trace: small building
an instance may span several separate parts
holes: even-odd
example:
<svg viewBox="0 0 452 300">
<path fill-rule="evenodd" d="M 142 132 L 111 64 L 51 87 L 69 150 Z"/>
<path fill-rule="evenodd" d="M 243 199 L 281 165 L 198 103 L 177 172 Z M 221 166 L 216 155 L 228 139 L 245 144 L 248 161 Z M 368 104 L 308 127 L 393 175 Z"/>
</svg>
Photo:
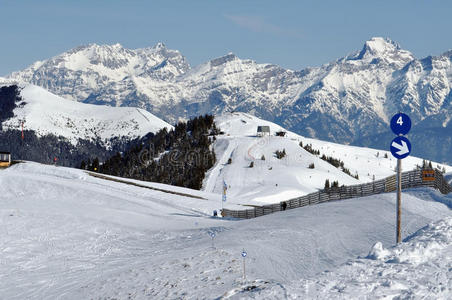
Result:
<svg viewBox="0 0 452 300">
<path fill-rule="evenodd" d="M 11 153 L 7 152 L 0 152 L 0 167 L 9 167 L 11 164 Z"/>
<path fill-rule="evenodd" d="M 258 126 L 257 129 L 257 135 L 262 137 L 263 136 L 267 135 L 270 136 L 270 127 L 268 126 Z"/>
</svg>

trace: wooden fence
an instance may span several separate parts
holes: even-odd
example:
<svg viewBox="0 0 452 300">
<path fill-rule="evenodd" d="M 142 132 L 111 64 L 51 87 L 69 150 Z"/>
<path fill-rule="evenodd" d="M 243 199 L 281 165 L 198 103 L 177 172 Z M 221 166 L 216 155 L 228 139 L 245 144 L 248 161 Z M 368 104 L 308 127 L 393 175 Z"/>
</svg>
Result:
<svg viewBox="0 0 452 300">
<path fill-rule="evenodd" d="M 397 180 L 395 175 L 383 179 L 359 185 L 345 186 L 321 190 L 304 196 L 269 205 L 265 205 L 243 210 L 236 210 L 222 209 L 222 216 L 227 217 L 246 219 L 258 217 L 287 209 L 291 209 L 332 201 L 361 197 L 390 192 L 396 191 Z M 426 186 L 438 189 L 441 193 L 446 194 L 452 192 L 452 188 L 443 177 L 442 173 L 437 170 L 417 169 L 412 171 L 402 173 L 402 189 L 415 187 Z M 427 179 L 423 178 L 424 171 L 430 172 L 432 176 Z"/>
</svg>

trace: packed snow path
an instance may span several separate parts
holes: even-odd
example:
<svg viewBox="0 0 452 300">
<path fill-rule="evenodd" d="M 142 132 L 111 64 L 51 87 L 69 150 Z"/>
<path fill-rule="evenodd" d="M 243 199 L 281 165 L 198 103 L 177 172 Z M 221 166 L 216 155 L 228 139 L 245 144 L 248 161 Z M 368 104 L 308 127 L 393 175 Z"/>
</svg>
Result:
<svg viewBox="0 0 452 300">
<path fill-rule="evenodd" d="M 350 259 L 366 255 L 377 240 L 386 248 L 394 244 L 394 217 L 395 195 L 391 194 L 327 203 L 244 221 L 230 221 L 208 217 L 207 213 L 217 201 L 217 195 L 199 192 L 206 200 L 189 198 L 91 177 L 79 170 L 29 163 L 25 163 L 0 171 L 0 185 L 2 189 L 0 196 L 0 251 L 1 255 L 0 294 L 7 299 L 135 298 L 139 299 L 154 298 L 217 298 L 241 286 L 241 249 L 247 249 L 247 278 L 251 281 L 261 278 L 285 287 L 295 280 L 312 280 L 321 271 L 333 269 Z M 444 196 L 430 189 L 413 189 L 403 195 L 403 237 L 408 236 L 431 221 L 450 216 L 450 208 L 436 200 L 451 201 L 451 196 Z M 213 249 L 209 231 L 216 231 Z M 185 190 L 166 185 L 164 189 Z"/>
</svg>

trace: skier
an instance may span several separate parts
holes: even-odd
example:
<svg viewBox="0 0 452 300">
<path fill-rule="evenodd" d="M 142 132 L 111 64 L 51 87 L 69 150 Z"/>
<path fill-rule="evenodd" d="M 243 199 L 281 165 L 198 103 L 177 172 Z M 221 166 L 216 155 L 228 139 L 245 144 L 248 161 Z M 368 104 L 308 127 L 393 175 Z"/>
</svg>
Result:
<svg viewBox="0 0 452 300">
<path fill-rule="evenodd" d="M 287 206 L 287 203 L 286 202 L 282 202 L 281 204 L 281 208 L 282 210 L 286 210 Z"/>
</svg>

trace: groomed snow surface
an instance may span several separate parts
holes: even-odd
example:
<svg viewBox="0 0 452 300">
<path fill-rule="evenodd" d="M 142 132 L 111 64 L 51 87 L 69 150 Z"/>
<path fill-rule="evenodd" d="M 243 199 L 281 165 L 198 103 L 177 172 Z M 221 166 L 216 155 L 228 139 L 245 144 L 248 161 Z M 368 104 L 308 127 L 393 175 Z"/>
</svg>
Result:
<svg viewBox="0 0 452 300">
<path fill-rule="evenodd" d="M 228 186 L 228 200 L 238 204 L 249 205 L 259 205 L 279 202 L 314 192 L 324 188 L 325 180 L 338 181 L 340 185 L 350 185 L 364 183 L 385 178 L 395 174 L 397 161 L 392 156 L 390 152 L 368 148 L 344 145 L 307 138 L 286 130 L 275 124 L 245 113 L 234 112 L 221 115 L 215 117 L 217 126 L 224 134 L 218 135 L 213 146 L 216 152 L 217 164 L 207 173 L 203 186 L 203 190 L 221 194 L 223 187 L 223 179 Z M 350 170 L 351 175 L 358 175 L 358 180 L 319 158 L 323 155 L 329 156 L 344 162 L 344 167 Z M 409 172 L 422 164 L 422 159 L 411 156 L 403 160 L 402 169 Z M 271 136 L 257 137 L 257 126 L 270 126 Z M 313 149 L 321 151 L 319 156 L 313 155 L 300 147 L 300 141 L 304 145 L 311 144 Z M 452 172 L 452 167 L 433 162 L 434 167 L 445 168 L 447 172 Z M 286 152 L 286 156 L 279 160 L 275 154 L 277 150 Z M 274 136 L 277 131 L 287 132 L 284 137 Z M 313 169 L 309 168 L 311 164 L 315 165 Z M 250 168 L 251 161 L 255 165 Z M 230 158 L 232 163 L 227 164 Z"/>
<path fill-rule="evenodd" d="M 447 299 L 452 297 L 451 284 L 452 221 L 450 214 L 452 195 L 444 196 L 433 190 L 425 188 L 407 190 L 403 195 L 403 235 L 405 242 L 394 248 L 395 232 L 395 197 L 394 193 L 327 203 L 281 212 L 250 220 L 225 220 L 210 217 L 211 209 L 219 207 L 219 195 L 162 185 L 157 186 L 162 189 L 177 190 L 203 199 L 177 195 L 91 177 L 80 170 L 29 163 L 20 163 L 0 172 L 0 254 L 0 296 L 5 299 L 93 299 L 104 298 L 127 299 L 187 299 L 244 298 L 357 299 L 382 298 Z M 242 249 L 246 249 L 246 283 L 242 278 Z M 213 244 L 209 232 L 216 232 Z"/>
</svg>

